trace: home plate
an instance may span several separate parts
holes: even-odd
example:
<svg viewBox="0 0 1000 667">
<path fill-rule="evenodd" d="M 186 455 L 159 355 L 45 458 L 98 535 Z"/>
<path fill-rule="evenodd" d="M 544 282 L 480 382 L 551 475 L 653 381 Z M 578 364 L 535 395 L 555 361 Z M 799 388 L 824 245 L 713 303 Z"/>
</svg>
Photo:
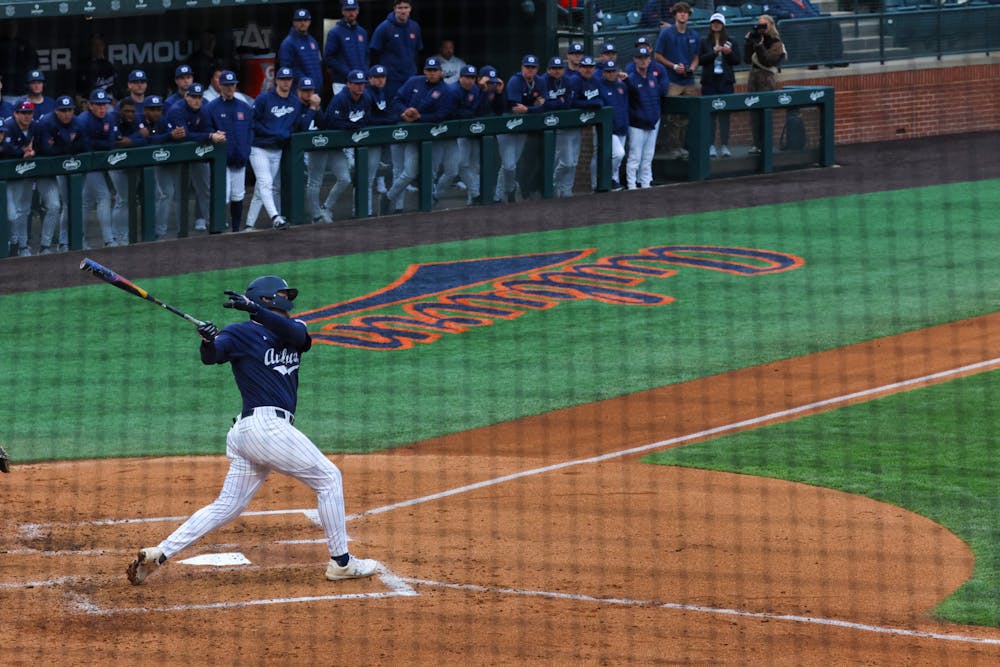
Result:
<svg viewBox="0 0 1000 667">
<path fill-rule="evenodd" d="M 252 563 L 241 552 L 227 552 L 221 553 L 204 554 L 179 561 L 180 564 L 203 566 L 221 566 L 248 565 Z"/>
</svg>

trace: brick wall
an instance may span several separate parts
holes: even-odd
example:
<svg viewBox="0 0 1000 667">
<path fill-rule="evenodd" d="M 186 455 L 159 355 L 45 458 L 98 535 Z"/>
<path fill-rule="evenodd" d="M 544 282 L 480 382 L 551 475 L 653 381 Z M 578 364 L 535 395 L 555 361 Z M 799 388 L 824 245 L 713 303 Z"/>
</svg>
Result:
<svg viewBox="0 0 1000 667">
<path fill-rule="evenodd" d="M 913 138 L 1000 128 L 1000 87 L 996 83 L 1000 78 L 1000 64 L 973 64 L 954 67 L 848 75 L 811 77 L 805 73 L 791 81 L 779 74 L 779 81 L 785 85 L 821 85 L 835 87 L 835 144 L 846 144 Z"/>
</svg>

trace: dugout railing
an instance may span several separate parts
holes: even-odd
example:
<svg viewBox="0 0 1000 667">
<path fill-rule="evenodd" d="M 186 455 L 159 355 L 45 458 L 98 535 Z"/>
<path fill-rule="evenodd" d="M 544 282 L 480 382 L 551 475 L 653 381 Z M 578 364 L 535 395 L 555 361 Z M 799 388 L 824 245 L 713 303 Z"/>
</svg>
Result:
<svg viewBox="0 0 1000 667">
<path fill-rule="evenodd" d="M 596 135 L 597 169 L 597 191 L 608 191 L 612 184 L 610 156 L 612 113 L 610 109 L 592 110 L 578 109 L 572 110 L 481 117 L 465 120 L 450 120 L 437 123 L 417 123 L 388 126 L 373 126 L 354 131 L 338 130 L 297 133 L 293 135 L 282 161 L 282 210 L 291 225 L 309 222 L 305 196 L 307 180 L 304 156 L 308 152 L 354 149 L 355 155 L 352 177 L 354 185 L 354 218 L 369 217 L 371 191 L 356 184 L 368 184 L 368 151 L 399 143 L 419 143 L 419 210 L 428 211 L 433 207 L 433 183 L 432 154 L 434 143 L 459 138 L 468 138 L 481 140 L 480 159 L 481 203 L 492 204 L 500 164 L 496 139 L 498 135 L 517 133 L 537 133 L 541 139 L 537 155 L 533 155 L 528 148 L 520 160 L 538 159 L 541 166 L 541 197 L 550 199 L 554 193 L 553 176 L 556 131 L 592 127 Z"/>
<path fill-rule="evenodd" d="M 130 194 L 127 200 L 130 242 L 155 240 L 155 224 L 158 213 L 157 169 L 177 168 L 179 172 L 179 186 L 175 196 L 179 212 L 179 236 L 186 236 L 189 230 L 190 208 L 189 165 L 198 162 L 206 162 L 210 165 L 209 231 L 220 232 L 227 230 L 225 203 L 224 193 L 226 186 L 226 144 L 200 144 L 192 141 L 58 156 L 0 160 L 0 240 L 0 257 L 9 257 L 10 222 L 6 205 L 8 181 L 52 177 L 65 178 L 68 210 L 68 245 L 71 250 L 83 249 L 86 220 L 83 201 L 83 185 L 87 172 L 125 170 Z"/>
</svg>

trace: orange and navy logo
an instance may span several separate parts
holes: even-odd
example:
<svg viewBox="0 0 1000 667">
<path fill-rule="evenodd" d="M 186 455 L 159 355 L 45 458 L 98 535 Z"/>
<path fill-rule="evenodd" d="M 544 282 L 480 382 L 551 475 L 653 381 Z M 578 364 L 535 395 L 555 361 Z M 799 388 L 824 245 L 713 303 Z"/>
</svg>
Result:
<svg viewBox="0 0 1000 667">
<path fill-rule="evenodd" d="M 447 334 L 459 334 L 503 320 L 515 320 L 531 311 L 546 310 L 565 302 L 591 300 L 614 305 L 653 307 L 673 303 L 675 297 L 637 289 L 646 279 L 668 279 L 685 268 L 715 271 L 743 277 L 759 276 L 794 270 L 804 265 L 804 259 L 782 252 L 734 247 L 691 245 L 669 245 L 644 248 L 637 253 L 594 258 L 595 248 L 447 262 L 411 265 L 395 282 L 370 294 L 293 315 L 308 324 L 313 342 L 345 347 L 372 350 L 406 350 L 417 344 L 430 344 Z"/>
</svg>

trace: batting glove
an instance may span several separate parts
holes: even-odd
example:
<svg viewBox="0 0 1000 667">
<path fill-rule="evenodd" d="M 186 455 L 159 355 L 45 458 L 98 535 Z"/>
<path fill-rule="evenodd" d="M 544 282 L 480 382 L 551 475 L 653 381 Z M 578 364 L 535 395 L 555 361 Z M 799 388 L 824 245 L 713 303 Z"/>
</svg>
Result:
<svg viewBox="0 0 1000 667">
<path fill-rule="evenodd" d="M 253 314 L 259 311 L 259 306 L 244 295 L 234 291 L 228 290 L 223 293 L 228 294 L 228 300 L 222 305 L 227 308 L 232 308 Z"/>
<path fill-rule="evenodd" d="M 197 331 L 205 342 L 213 342 L 220 330 L 212 322 L 208 321 L 198 326 Z"/>
</svg>

